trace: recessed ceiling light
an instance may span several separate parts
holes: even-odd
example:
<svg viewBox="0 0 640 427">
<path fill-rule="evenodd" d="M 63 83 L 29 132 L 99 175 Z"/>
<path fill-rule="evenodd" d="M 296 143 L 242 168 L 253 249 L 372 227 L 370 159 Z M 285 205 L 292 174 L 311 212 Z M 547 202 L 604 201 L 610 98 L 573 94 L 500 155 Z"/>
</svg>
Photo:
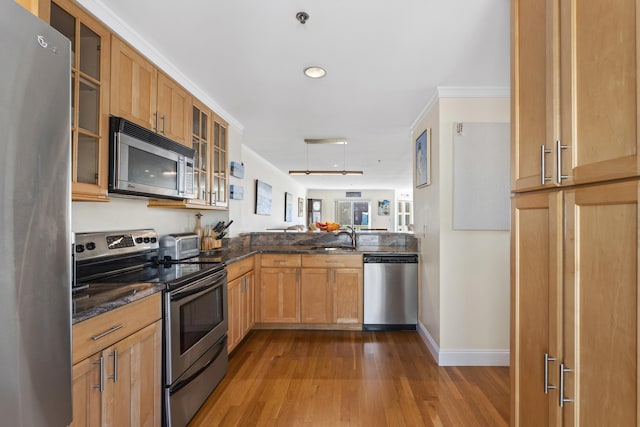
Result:
<svg viewBox="0 0 640 427">
<path fill-rule="evenodd" d="M 326 70 L 321 67 L 315 66 L 310 66 L 312 67 L 307 67 L 304 71 L 304 73 L 307 77 L 315 79 L 321 78 L 325 76 L 326 74 Z"/>
</svg>

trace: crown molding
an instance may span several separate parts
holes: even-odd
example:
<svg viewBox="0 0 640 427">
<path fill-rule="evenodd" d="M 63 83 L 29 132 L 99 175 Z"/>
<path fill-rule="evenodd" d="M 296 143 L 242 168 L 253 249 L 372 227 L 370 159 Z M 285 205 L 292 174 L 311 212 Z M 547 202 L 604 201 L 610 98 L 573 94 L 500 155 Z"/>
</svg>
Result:
<svg viewBox="0 0 640 427">
<path fill-rule="evenodd" d="M 496 86 L 472 86 L 468 87 L 448 86 L 437 86 L 438 98 L 510 98 L 510 87 Z"/>
<path fill-rule="evenodd" d="M 77 0 L 78 3 L 108 27 L 117 35 L 130 44 L 157 66 L 166 74 L 170 76 L 232 126 L 236 128 L 241 134 L 244 132 L 244 126 L 222 107 L 218 104 L 206 93 L 154 47 L 150 44 L 130 26 L 127 24 L 100 0 Z"/>
</svg>

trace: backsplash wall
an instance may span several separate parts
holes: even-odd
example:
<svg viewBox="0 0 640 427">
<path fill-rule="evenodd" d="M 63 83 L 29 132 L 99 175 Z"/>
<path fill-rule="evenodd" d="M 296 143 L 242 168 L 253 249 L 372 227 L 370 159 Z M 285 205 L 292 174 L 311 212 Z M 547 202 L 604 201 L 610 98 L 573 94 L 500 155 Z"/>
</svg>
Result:
<svg viewBox="0 0 640 427">
<path fill-rule="evenodd" d="M 195 215 L 199 210 L 183 209 L 155 208 L 148 208 L 146 198 L 131 198 L 111 197 L 109 202 L 72 202 L 72 232 L 83 232 L 121 230 L 145 228 L 154 228 L 160 236 L 172 233 L 188 232 L 193 231 L 195 224 Z M 228 221 L 229 216 L 227 211 L 202 211 L 203 216 L 201 220 L 203 226 L 217 223 L 219 221 Z"/>
</svg>

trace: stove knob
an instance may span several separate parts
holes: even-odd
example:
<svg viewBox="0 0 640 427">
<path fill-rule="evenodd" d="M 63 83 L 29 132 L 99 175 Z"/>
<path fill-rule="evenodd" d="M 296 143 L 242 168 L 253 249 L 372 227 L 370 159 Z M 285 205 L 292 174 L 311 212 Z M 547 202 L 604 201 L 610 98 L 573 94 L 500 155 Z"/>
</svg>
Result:
<svg viewBox="0 0 640 427">
<path fill-rule="evenodd" d="M 88 242 L 86 245 L 86 249 L 89 250 L 94 250 L 96 248 L 96 244 L 93 242 Z"/>
<path fill-rule="evenodd" d="M 158 240 L 154 237 L 153 236 L 150 240 L 151 243 L 156 243 L 157 241 Z"/>
<path fill-rule="evenodd" d="M 144 243 L 149 243 L 150 240 L 149 237 L 145 237 L 144 239 Z"/>
<path fill-rule="evenodd" d="M 75 249 L 76 253 L 80 253 L 84 252 L 85 248 L 84 245 L 80 244 L 77 244 L 75 247 Z"/>
<path fill-rule="evenodd" d="M 135 240 L 136 243 L 139 244 L 143 242 L 143 238 L 141 237 L 137 237 Z"/>
</svg>

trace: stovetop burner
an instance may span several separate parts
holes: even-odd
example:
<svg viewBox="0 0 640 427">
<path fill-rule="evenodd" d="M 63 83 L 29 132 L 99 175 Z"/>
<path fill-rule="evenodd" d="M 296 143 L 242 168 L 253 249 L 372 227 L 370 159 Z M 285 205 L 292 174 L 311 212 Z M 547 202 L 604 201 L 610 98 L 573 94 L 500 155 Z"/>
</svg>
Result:
<svg viewBox="0 0 640 427">
<path fill-rule="evenodd" d="M 150 229 L 138 230 L 90 233 L 77 233 L 75 237 L 75 275 L 74 289 L 78 289 L 87 284 L 108 283 L 115 284 L 148 283 L 166 283 L 169 289 L 174 289 L 189 281 L 225 268 L 224 263 L 219 262 L 201 261 L 196 257 L 183 260 L 159 259 L 159 240 L 155 231 Z"/>
</svg>

